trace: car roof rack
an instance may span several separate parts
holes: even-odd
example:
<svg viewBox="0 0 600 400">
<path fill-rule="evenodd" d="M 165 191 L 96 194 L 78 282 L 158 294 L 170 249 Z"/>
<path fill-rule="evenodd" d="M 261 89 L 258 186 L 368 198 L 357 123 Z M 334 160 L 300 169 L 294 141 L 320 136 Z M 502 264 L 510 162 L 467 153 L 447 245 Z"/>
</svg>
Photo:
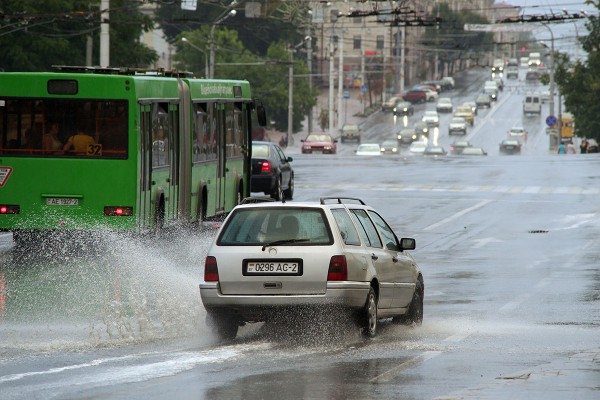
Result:
<svg viewBox="0 0 600 400">
<path fill-rule="evenodd" d="M 346 200 L 347 201 L 349 200 L 350 201 L 357 202 L 362 205 L 366 205 L 361 199 L 348 197 L 321 197 L 320 200 L 320 204 L 324 205 L 328 200 L 336 200 L 338 204 L 344 204 Z"/>
<path fill-rule="evenodd" d="M 246 197 L 239 203 L 242 204 L 251 204 L 267 202 L 274 202 L 275 200 L 271 198 L 265 197 Z"/>
</svg>

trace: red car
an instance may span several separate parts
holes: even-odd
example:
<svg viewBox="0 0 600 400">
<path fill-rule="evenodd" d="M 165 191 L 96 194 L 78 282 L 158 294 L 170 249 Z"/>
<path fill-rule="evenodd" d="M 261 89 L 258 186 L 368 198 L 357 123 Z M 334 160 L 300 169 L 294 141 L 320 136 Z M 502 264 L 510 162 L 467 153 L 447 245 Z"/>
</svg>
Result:
<svg viewBox="0 0 600 400">
<path fill-rule="evenodd" d="M 303 154 L 310 154 L 314 152 L 332 154 L 336 154 L 337 146 L 337 139 L 335 139 L 330 135 L 326 133 L 312 133 L 305 138 L 302 142 L 302 146 L 301 150 Z"/>
<path fill-rule="evenodd" d="M 427 94 L 424 90 L 416 89 L 410 89 L 401 95 L 403 99 L 403 100 L 408 101 L 412 103 L 422 103 L 426 102 L 427 98 Z"/>
</svg>

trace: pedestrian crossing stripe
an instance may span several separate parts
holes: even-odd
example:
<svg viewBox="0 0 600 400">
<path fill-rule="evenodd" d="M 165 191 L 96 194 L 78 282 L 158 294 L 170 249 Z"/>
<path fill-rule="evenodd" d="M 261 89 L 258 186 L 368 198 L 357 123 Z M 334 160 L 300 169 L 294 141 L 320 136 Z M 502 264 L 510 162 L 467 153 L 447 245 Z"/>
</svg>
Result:
<svg viewBox="0 0 600 400">
<path fill-rule="evenodd" d="M 581 195 L 596 195 L 600 194 L 600 188 L 593 188 L 577 186 L 567 187 L 516 186 L 492 186 L 488 185 L 482 186 L 464 185 L 451 185 L 447 186 L 433 185 L 412 185 L 392 184 L 388 185 L 374 184 L 361 184 L 360 188 L 365 190 L 382 191 L 423 192 L 450 192 L 473 193 L 496 193 L 519 194 L 558 194 Z M 310 183 L 304 184 L 296 179 L 295 184 L 297 189 L 324 189 L 347 190 L 349 185 L 340 183 L 335 185 Z"/>
</svg>

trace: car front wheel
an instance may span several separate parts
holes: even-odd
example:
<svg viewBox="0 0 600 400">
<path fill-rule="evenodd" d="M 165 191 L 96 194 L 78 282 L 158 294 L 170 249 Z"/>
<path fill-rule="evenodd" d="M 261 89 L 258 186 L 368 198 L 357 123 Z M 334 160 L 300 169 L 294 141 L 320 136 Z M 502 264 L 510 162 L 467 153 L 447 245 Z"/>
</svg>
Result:
<svg viewBox="0 0 600 400">
<path fill-rule="evenodd" d="M 416 283 L 412 301 L 411 301 L 408 311 L 404 315 L 397 317 L 393 317 L 393 322 L 398 323 L 409 325 L 413 323 L 418 326 L 422 325 L 423 317 L 423 307 L 424 287 L 421 281 L 419 279 Z"/>
</svg>

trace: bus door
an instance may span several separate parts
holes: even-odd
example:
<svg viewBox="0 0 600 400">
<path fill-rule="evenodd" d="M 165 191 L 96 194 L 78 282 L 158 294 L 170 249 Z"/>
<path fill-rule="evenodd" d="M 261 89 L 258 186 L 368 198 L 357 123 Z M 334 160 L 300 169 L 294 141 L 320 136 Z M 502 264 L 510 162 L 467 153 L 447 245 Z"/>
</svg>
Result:
<svg viewBox="0 0 600 400">
<path fill-rule="evenodd" d="M 141 135 L 141 153 L 140 166 L 141 176 L 139 200 L 141 226 L 161 228 L 166 222 L 177 218 L 177 209 L 178 195 L 177 191 L 179 174 L 177 166 L 179 157 L 178 153 L 179 143 L 178 137 L 179 125 L 178 107 L 177 103 L 157 102 L 152 102 L 140 105 L 141 113 L 140 117 Z"/>
<path fill-rule="evenodd" d="M 139 188 L 137 197 L 138 213 L 137 215 L 140 228 L 144 230 L 150 229 L 153 225 L 152 221 L 153 209 L 151 200 L 152 196 L 152 115 L 151 104 L 140 103 L 140 117 L 139 168 L 140 172 L 139 181 Z"/>
<path fill-rule="evenodd" d="M 217 154 L 216 177 L 216 199 L 215 210 L 217 214 L 225 211 L 226 191 L 226 149 L 225 126 L 225 109 L 224 104 L 217 104 L 216 111 L 216 125 L 212 128 L 216 129 L 217 137 Z"/>
</svg>

